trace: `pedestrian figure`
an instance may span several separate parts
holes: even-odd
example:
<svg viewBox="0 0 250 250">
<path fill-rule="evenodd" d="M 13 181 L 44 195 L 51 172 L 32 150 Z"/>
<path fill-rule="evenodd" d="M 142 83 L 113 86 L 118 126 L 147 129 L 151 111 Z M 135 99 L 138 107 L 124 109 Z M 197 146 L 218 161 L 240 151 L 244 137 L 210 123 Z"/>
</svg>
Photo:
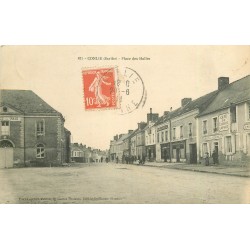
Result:
<svg viewBox="0 0 250 250">
<path fill-rule="evenodd" d="M 205 155 L 205 166 L 209 166 L 209 156 L 208 151 Z"/>
<path fill-rule="evenodd" d="M 118 163 L 119 159 L 117 155 L 116 159 L 116 163 Z"/>
<path fill-rule="evenodd" d="M 212 156 L 213 160 L 213 164 L 216 165 L 214 164 L 218 164 L 218 152 L 217 154 L 216 150 L 213 150 Z"/>
<path fill-rule="evenodd" d="M 142 158 L 142 164 L 146 163 L 145 162 L 145 155 L 143 155 Z"/>
</svg>

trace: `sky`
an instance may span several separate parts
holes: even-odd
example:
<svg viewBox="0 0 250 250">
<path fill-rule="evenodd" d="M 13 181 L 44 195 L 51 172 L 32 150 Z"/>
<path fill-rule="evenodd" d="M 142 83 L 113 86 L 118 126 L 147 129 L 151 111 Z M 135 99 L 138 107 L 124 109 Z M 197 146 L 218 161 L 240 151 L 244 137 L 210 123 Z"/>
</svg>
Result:
<svg viewBox="0 0 250 250">
<path fill-rule="evenodd" d="M 33 91 L 65 117 L 65 127 L 71 131 L 72 141 L 82 143 L 95 148 L 108 149 L 110 141 L 114 135 L 125 133 L 130 129 L 136 129 L 138 122 L 145 121 L 150 108 L 161 115 L 171 107 L 178 108 L 182 98 L 188 97 L 195 99 L 217 89 L 218 77 L 225 76 L 232 82 L 250 74 L 249 58 L 250 54 L 250 46 L 133 46 L 128 46 L 3 46 L 0 50 L 0 87 L 4 89 L 29 89 Z M 83 84 L 81 72 L 83 68 L 101 68 L 106 66 L 126 67 L 131 68 L 139 74 L 144 84 L 147 94 L 147 98 L 144 106 L 137 109 L 129 114 L 121 115 L 118 110 L 86 111 L 83 102 Z M 151 60 L 115 60 L 111 61 L 97 60 L 78 60 L 78 57 L 89 57 L 147 57 Z"/>
</svg>

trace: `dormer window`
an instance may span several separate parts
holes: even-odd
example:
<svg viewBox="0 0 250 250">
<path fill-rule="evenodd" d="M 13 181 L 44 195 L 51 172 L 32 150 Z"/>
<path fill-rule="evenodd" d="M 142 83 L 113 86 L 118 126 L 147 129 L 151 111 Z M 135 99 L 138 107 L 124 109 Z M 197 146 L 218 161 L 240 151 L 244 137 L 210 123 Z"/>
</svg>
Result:
<svg viewBox="0 0 250 250">
<path fill-rule="evenodd" d="M 3 107 L 3 112 L 7 112 L 8 110 L 8 108 L 7 107 Z"/>
</svg>

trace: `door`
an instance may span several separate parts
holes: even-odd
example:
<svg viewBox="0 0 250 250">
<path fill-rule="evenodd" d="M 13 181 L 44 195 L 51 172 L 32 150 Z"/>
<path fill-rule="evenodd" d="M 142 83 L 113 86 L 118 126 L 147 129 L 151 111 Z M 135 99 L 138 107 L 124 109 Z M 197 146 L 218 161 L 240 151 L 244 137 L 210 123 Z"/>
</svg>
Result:
<svg viewBox="0 0 250 250">
<path fill-rule="evenodd" d="M 176 161 L 179 162 L 180 162 L 180 149 L 178 148 L 176 148 Z"/>
<path fill-rule="evenodd" d="M 4 148 L 0 148 L 0 168 L 9 168 L 13 167 L 13 148 L 11 147 L 6 147 Z"/>
<path fill-rule="evenodd" d="M 192 164 L 196 164 L 197 162 L 197 151 L 196 144 L 190 144 L 190 163 Z"/>
</svg>

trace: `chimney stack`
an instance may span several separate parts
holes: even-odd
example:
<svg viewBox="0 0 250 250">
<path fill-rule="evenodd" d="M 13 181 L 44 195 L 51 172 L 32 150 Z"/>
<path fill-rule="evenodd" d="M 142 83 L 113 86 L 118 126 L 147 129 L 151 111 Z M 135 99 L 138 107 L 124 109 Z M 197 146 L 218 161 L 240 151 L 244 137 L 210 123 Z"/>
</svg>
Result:
<svg viewBox="0 0 250 250">
<path fill-rule="evenodd" d="M 167 116 L 169 113 L 169 111 L 164 111 L 164 114 L 162 115 Z"/>
<path fill-rule="evenodd" d="M 218 80 L 218 90 L 222 90 L 228 86 L 229 86 L 229 77 L 219 77 Z"/>
<path fill-rule="evenodd" d="M 146 127 L 147 123 L 143 122 L 139 122 L 141 123 L 138 123 L 138 129 L 142 130 L 143 129 Z"/>
<path fill-rule="evenodd" d="M 181 101 L 181 107 L 183 107 L 187 105 L 188 103 L 192 101 L 192 98 L 183 98 Z"/>
<path fill-rule="evenodd" d="M 119 134 L 119 140 L 123 135 L 124 134 Z"/>
<path fill-rule="evenodd" d="M 128 134 L 132 133 L 134 131 L 132 130 L 128 130 Z"/>
<path fill-rule="evenodd" d="M 148 124 L 151 120 L 151 122 L 156 122 L 158 120 L 159 116 L 159 114 L 157 113 L 152 113 L 152 108 L 150 108 L 150 113 L 147 114 L 147 122 Z"/>
</svg>

